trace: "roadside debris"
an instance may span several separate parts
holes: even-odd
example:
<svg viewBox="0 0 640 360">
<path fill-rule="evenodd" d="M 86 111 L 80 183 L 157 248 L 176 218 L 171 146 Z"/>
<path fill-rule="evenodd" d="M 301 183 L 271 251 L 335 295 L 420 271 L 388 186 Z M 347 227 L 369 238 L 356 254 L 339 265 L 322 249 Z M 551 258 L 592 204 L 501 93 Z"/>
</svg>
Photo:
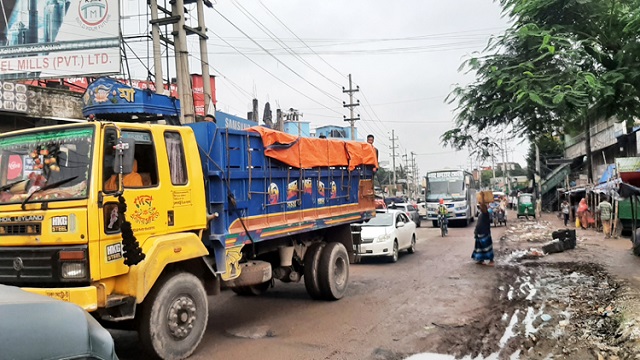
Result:
<svg viewBox="0 0 640 360">
<path fill-rule="evenodd" d="M 633 291 L 611 277 L 600 265 L 592 263 L 543 261 L 548 254 L 574 249 L 578 241 L 575 230 L 567 229 L 552 231 L 550 223 L 521 221 L 507 229 L 499 244 L 496 270 L 498 281 L 490 309 L 464 324 L 439 327 L 444 332 L 443 341 L 437 350 L 464 359 L 605 359 L 635 359 L 638 354 L 639 331 L 634 331 L 634 318 L 626 318 L 622 309 L 629 299 L 636 299 Z M 430 359 L 431 354 L 421 354 L 425 357 L 412 357 L 411 359 Z M 540 247 L 531 247 L 531 242 L 540 243 Z"/>
</svg>

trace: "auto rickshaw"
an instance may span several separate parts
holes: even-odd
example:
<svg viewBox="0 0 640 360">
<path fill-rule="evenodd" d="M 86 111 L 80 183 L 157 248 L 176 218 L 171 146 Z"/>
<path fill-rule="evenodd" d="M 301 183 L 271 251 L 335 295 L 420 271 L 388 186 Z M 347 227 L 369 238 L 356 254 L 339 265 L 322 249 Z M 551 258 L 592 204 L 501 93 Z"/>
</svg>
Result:
<svg viewBox="0 0 640 360">
<path fill-rule="evenodd" d="M 523 217 L 527 217 L 531 216 L 536 217 L 535 210 L 535 206 L 533 194 L 523 193 L 518 196 L 518 209 L 517 216 L 518 218 Z"/>
</svg>

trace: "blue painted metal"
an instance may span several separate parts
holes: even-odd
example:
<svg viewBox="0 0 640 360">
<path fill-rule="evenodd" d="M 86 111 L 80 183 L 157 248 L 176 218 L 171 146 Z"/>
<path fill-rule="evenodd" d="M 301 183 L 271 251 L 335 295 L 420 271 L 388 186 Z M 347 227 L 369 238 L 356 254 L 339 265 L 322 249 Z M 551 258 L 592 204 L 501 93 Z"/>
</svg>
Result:
<svg viewBox="0 0 640 360">
<path fill-rule="evenodd" d="M 204 175 L 207 183 L 206 190 L 210 213 L 218 212 L 219 217 L 210 222 L 211 235 L 210 239 L 215 247 L 226 244 L 230 239 L 235 239 L 234 245 L 243 243 L 247 240 L 257 242 L 276 237 L 267 234 L 271 229 L 265 229 L 237 234 L 229 234 L 229 229 L 233 222 L 241 218 L 265 216 L 271 214 L 283 214 L 312 209 L 353 204 L 357 204 L 359 200 L 359 180 L 373 178 L 372 166 L 361 166 L 350 172 L 343 167 L 304 169 L 291 168 L 276 160 L 265 156 L 261 136 L 256 133 L 218 127 L 214 123 L 202 122 L 186 125 L 193 129 L 199 149 Z M 334 225 L 335 218 L 317 219 L 312 217 L 299 221 L 295 221 L 286 225 L 292 227 L 309 227 L 292 233 L 314 230 Z M 358 213 L 359 220 L 344 221 L 343 223 L 354 222 L 371 217 L 373 212 Z"/>
<path fill-rule="evenodd" d="M 215 114 L 217 125 L 221 127 L 233 129 L 238 130 L 243 130 L 250 127 L 259 125 L 260 123 L 246 119 L 233 115 L 225 113 L 221 111 L 216 111 Z"/>
<path fill-rule="evenodd" d="M 150 89 L 143 90 L 135 89 L 110 78 L 100 78 L 89 85 L 82 98 L 83 102 L 83 116 L 87 117 L 93 115 L 100 117 L 100 115 L 126 114 L 137 115 L 148 115 L 166 117 L 174 117 L 179 116 L 180 106 L 179 100 L 163 95 L 155 94 Z"/>
</svg>

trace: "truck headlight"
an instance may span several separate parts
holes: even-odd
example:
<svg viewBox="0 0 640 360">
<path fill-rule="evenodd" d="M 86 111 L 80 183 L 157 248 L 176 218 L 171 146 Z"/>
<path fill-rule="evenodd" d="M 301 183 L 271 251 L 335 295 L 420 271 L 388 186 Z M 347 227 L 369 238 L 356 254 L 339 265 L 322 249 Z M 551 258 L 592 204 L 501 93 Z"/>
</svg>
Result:
<svg viewBox="0 0 640 360">
<path fill-rule="evenodd" d="M 79 279 L 86 278 L 86 267 L 84 263 L 78 262 L 63 262 L 61 269 L 61 274 L 62 278 L 67 279 Z"/>
<path fill-rule="evenodd" d="M 390 239 L 390 235 L 388 234 L 383 234 L 385 235 L 380 235 L 380 236 L 376 238 L 376 242 L 384 242 L 389 240 Z"/>
</svg>

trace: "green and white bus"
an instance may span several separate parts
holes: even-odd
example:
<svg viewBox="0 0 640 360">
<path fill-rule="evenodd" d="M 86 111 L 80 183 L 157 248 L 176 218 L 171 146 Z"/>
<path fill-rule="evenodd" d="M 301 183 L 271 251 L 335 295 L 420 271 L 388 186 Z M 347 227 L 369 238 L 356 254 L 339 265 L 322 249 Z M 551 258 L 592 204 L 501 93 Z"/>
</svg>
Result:
<svg viewBox="0 0 640 360">
<path fill-rule="evenodd" d="M 476 198 L 478 187 L 477 183 L 470 172 L 462 170 L 438 170 L 428 172 L 426 178 L 426 185 L 425 198 L 427 210 L 427 220 L 431 220 L 434 227 L 438 227 L 437 220 L 437 210 L 440 199 L 443 199 L 446 206 L 449 212 L 449 221 L 459 221 L 467 225 L 474 220 L 477 213 Z"/>
</svg>

